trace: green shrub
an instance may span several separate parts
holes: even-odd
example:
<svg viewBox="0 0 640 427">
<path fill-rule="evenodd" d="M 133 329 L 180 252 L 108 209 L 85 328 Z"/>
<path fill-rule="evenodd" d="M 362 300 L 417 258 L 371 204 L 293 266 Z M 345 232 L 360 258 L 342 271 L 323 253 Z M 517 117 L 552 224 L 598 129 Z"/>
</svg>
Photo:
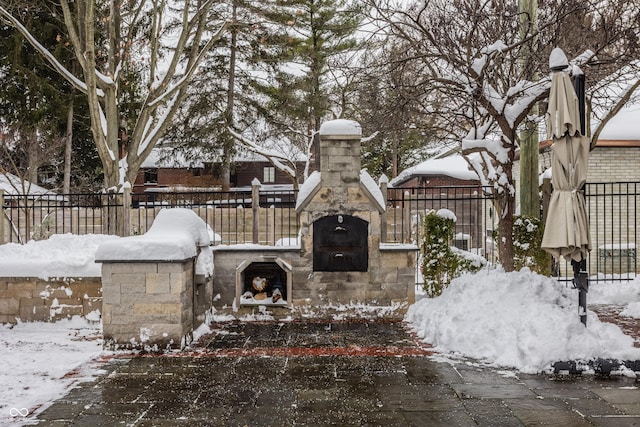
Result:
<svg viewBox="0 0 640 427">
<path fill-rule="evenodd" d="M 527 267 L 533 271 L 543 275 L 550 275 L 551 271 L 551 258 L 549 254 L 541 248 L 541 244 L 544 232 L 544 226 L 543 221 L 535 217 L 521 216 L 515 217 L 513 232 L 514 260 L 514 268 L 517 270 Z"/>
<path fill-rule="evenodd" d="M 431 211 L 424 217 L 423 226 L 423 239 L 421 243 L 421 250 L 422 260 L 421 267 L 423 278 L 423 287 L 428 297 L 434 297 L 440 295 L 453 279 L 465 272 L 479 271 L 487 262 L 481 257 L 451 246 L 450 242 L 453 237 L 455 228 L 454 215 L 444 215 Z"/>
</svg>

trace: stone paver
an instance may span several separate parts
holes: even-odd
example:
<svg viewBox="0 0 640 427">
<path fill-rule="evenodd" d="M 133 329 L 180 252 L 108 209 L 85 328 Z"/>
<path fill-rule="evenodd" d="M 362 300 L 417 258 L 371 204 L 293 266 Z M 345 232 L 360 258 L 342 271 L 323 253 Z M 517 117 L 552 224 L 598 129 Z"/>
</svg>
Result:
<svg viewBox="0 0 640 427">
<path fill-rule="evenodd" d="M 545 425 L 580 426 L 640 426 L 640 392 L 638 380 L 624 377 L 511 375 L 475 364 L 438 362 L 431 356 L 428 348 L 417 343 L 400 322 L 384 321 L 339 322 L 315 320 L 288 322 L 234 322 L 212 325 L 213 333 L 201 339 L 192 351 L 169 355 L 125 356 L 113 358 L 102 367 L 107 371 L 93 382 L 82 383 L 31 421 L 39 425 L 72 426 L 332 426 L 523 426 Z"/>
</svg>

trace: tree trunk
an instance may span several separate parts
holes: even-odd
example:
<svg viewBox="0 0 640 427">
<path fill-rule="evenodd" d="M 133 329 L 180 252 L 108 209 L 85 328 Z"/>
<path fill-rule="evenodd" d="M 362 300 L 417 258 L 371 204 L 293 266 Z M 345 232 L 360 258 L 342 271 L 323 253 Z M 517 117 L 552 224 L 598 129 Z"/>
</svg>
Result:
<svg viewBox="0 0 640 427">
<path fill-rule="evenodd" d="M 225 112 L 225 125 L 229 128 L 233 128 L 234 124 L 235 77 L 237 50 L 237 29 L 235 26 L 237 19 L 237 5 L 234 0 L 232 7 L 232 25 L 230 29 L 231 38 L 230 45 L 229 68 L 227 95 L 227 102 Z M 222 181 L 222 191 L 229 191 L 231 184 L 231 165 L 233 157 L 233 153 L 234 139 L 228 132 L 224 132 L 223 136 Z"/>
<path fill-rule="evenodd" d="M 68 110 L 67 121 L 67 126 L 65 138 L 64 168 L 63 179 L 63 194 L 69 194 L 70 190 L 71 163 L 72 153 L 73 122 L 74 110 L 73 101 L 72 100 Z"/>
<path fill-rule="evenodd" d="M 514 198 L 509 196 L 508 194 L 503 193 L 497 197 L 496 203 L 499 217 L 498 232 L 498 241 L 499 259 L 501 264 L 506 272 L 510 272 L 514 270 L 514 264 L 513 260 L 514 254 L 513 238 L 514 214 Z"/>
</svg>

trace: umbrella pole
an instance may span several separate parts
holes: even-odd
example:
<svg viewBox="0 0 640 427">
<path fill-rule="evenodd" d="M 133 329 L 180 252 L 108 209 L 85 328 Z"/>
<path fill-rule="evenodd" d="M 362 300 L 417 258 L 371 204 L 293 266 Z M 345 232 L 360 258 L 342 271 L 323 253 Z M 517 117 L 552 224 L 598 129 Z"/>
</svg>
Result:
<svg viewBox="0 0 640 427">
<path fill-rule="evenodd" d="M 583 258 L 579 261 L 572 260 L 571 262 L 574 272 L 574 279 L 573 281 L 574 287 L 578 289 L 579 293 L 579 316 L 582 323 L 587 327 L 587 295 L 589 283 L 588 276 L 586 269 L 586 259 Z"/>
</svg>

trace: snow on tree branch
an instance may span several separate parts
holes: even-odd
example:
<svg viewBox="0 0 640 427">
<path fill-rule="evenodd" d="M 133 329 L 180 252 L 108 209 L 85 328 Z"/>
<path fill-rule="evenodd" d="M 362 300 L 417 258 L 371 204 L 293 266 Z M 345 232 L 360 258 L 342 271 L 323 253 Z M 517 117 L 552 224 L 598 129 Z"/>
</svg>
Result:
<svg viewBox="0 0 640 427">
<path fill-rule="evenodd" d="M 0 6 L 0 16 L 11 26 L 20 32 L 27 40 L 57 71 L 77 89 L 83 93 L 87 93 L 87 84 L 76 77 L 56 59 L 54 55 L 37 40 L 26 28 L 25 26 L 8 11 L 4 7 Z M 97 96 L 103 96 L 104 94 L 100 91 Z"/>
<path fill-rule="evenodd" d="M 249 148 L 254 153 L 261 155 L 266 158 L 277 168 L 293 178 L 297 177 L 296 171 L 291 167 L 282 162 L 293 163 L 293 160 L 271 150 L 265 148 L 245 137 L 231 128 L 227 128 L 232 136 Z"/>
</svg>

